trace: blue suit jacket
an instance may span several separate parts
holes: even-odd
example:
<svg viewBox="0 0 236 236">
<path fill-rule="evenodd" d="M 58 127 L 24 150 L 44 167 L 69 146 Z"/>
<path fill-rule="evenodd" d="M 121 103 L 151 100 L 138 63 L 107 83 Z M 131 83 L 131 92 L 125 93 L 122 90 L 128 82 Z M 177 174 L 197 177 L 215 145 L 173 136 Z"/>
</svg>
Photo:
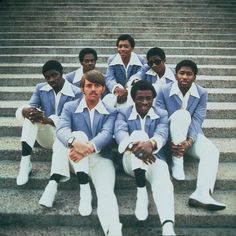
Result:
<svg viewBox="0 0 236 236">
<path fill-rule="evenodd" d="M 137 77 L 142 80 L 145 80 L 153 84 L 157 81 L 157 76 L 146 73 L 152 68 L 146 64 L 142 66 L 142 68 L 133 76 Z M 173 78 L 169 78 L 165 77 L 166 84 L 167 83 L 169 83 L 175 81 L 174 74 L 175 74 L 174 70 L 170 68 L 170 69 L 173 73 Z"/>
<path fill-rule="evenodd" d="M 43 87 L 48 84 L 45 81 L 44 83 L 40 83 L 36 85 L 35 91 L 33 93 L 29 102 L 30 106 L 39 108 L 44 111 L 44 115 L 47 117 L 54 114 L 58 116 L 61 114 L 63 107 L 65 103 L 76 99 L 82 97 L 82 95 L 81 90 L 77 87 L 71 84 L 69 84 L 71 88 L 72 93 L 71 96 L 68 96 L 63 94 L 61 95 L 57 110 L 58 110 L 58 114 L 55 114 L 55 98 L 53 89 L 52 89 L 48 91 L 42 90 L 42 86 Z"/>
<path fill-rule="evenodd" d="M 120 142 L 130 136 L 131 133 L 136 130 L 141 130 L 141 124 L 139 116 L 138 118 L 134 120 L 130 120 L 129 118 L 133 108 L 133 106 L 128 107 L 120 109 L 118 111 L 117 119 L 115 124 L 115 128 L 114 135 L 115 133 L 115 138 L 119 146 Z M 151 119 L 148 115 L 146 118 L 145 124 L 144 128 L 146 133 L 148 134 L 149 138 L 157 137 L 161 140 L 163 145 L 165 144 L 168 139 L 168 115 L 166 111 L 167 110 L 157 109 L 153 107 L 154 111 L 157 115 L 155 119 Z M 162 157 L 161 157 L 158 152 L 158 154 L 162 160 L 164 158 Z"/>
<path fill-rule="evenodd" d="M 112 140 L 113 135 L 114 131 L 114 125 L 117 114 L 117 110 L 107 105 L 103 103 L 103 104 L 107 111 L 107 114 L 102 114 L 95 110 L 94 117 L 93 126 L 91 127 L 89 112 L 87 108 L 84 109 L 83 112 L 77 112 L 76 110 L 81 102 L 81 98 L 74 101 L 67 103 L 64 107 L 61 115 L 61 119 L 57 131 L 57 137 L 66 147 L 68 139 L 72 136 L 72 131 L 83 131 L 87 136 L 89 140 L 95 144 L 97 152 L 100 152 L 101 155 L 106 158 L 112 159 L 112 151 L 110 145 L 109 145 Z"/>
<path fill-rule="evenodd" d="M 131 76 L 135 74 L 139 69 L 140 71 L 141 65 L 143 65 L 144 64 L 144 60 L 141 56 L 137 55 L 140 61 L 140 65 L 130 65 L 128 68 L 127 76 L 126 77 L 126 72 L 124 66 L 120 64 L 111 65 L 111 63 L 116 56 L 118 54 L 115 54 L 108 59 L 108 66 L 105 77 L 106 85 L 110 92 L 112 92 L 113 87 L 117 84 L 119 83 L 120 84 L 124 87 L 126 87 L 126 84 Z"/>
<path fill-rule="evenodd" d="M 190 137 L 195 141 L 198 133 L 202 133 L 202 124 L 206 116 L 208 95 L 207 90 L 200 86 L 196 84 L 199 95 L 199 98 L 190 95 L 186 109 L 191 115 L 192 120 L 188 131 L 188 137 Z M 175 94 L 170 97 L 169 95 L 170 95 L 171 88 L 173 84 L 171 83 L 172 84 L 167 84 L 162 87 L 158 92 L 155 104 L 156 107 L 159 107 L 168 111 L 168 116 L 170 117 L 172 113 L 173 113 L 177 110 L 181 109 L 182 102 L 181 102 L 180 98 L 176 95 Z"/>
</svg>

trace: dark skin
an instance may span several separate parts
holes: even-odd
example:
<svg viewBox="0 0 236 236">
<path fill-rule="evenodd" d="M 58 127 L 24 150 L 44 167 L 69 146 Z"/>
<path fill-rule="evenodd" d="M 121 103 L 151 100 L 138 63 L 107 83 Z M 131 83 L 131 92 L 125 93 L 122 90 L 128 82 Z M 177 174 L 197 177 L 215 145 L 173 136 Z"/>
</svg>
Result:
<svg viewBox="0 0 236 236">
<path fill-rule="evenodd" d="M 183 66 L 177 71 L 176 75 L 176 79 L 178 82 L 178 86 L 180 90 L 183 95 L 184 96 L 188 91 L 191 87 L 192 83 L 195 81 L 196 77 L 196 76 L 191 68 L 187 66 Z M 176 145 L 173 143 L 171 143 L 171 147 L 173 154 L 177 157 L 183 157 L 186 152 L 192 145 L 193 144 L 193 140 L 189 137 L 187 137 L 187 139 L 180 143 L 181 144 Z"/>
<path fill-rule="evenodd" d="M 152 67 L 151 65 L 152 70 L 156 72 L 160 78 L 164 75 L 165 71 L 165 62 L 166 60 L 164 59 L 162 60 L 159 55 L 155 55 L 153 56 L 152 56 L 147 59 L 149 63 L 152 62 Z"/>
<path fill-rule="evenodd" d="M 30 108 L 24 108 L 22 111 L 22 115 L 33 123 L 49 124 L 50 125 L 55 126 L 53 120 L 52 120 L 49 118 L 44 116 L 44 112 L 38 108 L 32 107 L 28 107 Z M 61 90 L 63 86 L 65 81 L 62 77 L 62 73 L 59 72 L 55 70 L 50 70 L 45 72 L 44 76 L 48 84 L 52 87 L 56 94 Z"/>
<path fill-rule="evenodd" d="M 129 62 L 131 57 L 131 52 L 133 51 L 133 47 L 132 49 L 131 45 L 128 40 L 120 40 L 118 43 L 117 50 L 120 55 L 123 62 L 126 68 Z M 114 92 L 117 97 L 117 101 L 120 105 L 121 104 L 127 101 L 128 91 L 124 88 L 116 87 L 114 91 Z"/>
<path fill-rule="evenodd" d="M 152 155 L 153 150 L 157 148 L 152 142 L 148 140 L 149 141 L 137 141 L 132 143 L 132 147 L 127 149 L 130 151 L 137 157 L 147 164 L 151 164 L 155 162 L 156 158 Z M 138 114 L 139 114 L 143 119 L 152 106 L 153 100 L 153 95 L 151 90 L 138 90 L 136 93 L 134 101 Z M 142 157 L 139 156 L 139 153 L 143 153 Z"/>
</svg>

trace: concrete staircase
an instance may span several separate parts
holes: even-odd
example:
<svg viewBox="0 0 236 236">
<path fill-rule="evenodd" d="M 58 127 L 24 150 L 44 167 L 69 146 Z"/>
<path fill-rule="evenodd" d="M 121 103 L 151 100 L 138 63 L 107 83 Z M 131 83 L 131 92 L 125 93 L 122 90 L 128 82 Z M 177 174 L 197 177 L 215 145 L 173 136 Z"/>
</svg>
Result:
<svg viewBox="0 0 236 236">
<path fill-rule="evenodd" d="M 77 209 L 79 198 L 77 181 L 74 177 L 68 182 L 61 185 L 53 209 L 45 209 L 38 206 L 38 201 L 48 180 L 50 168 L 51 152 L 37 146 L 32 156 L 33 164 L 33 171 L 29 183 L 22 187 L 16 187 L 16 177 L 18 172 L 20 157 L 20 138 L 21 128 L 14 117 L 14 112 L 19 105 L 29 99 L 36 83 L 44 80 L 41 74 L 41 66 L 49 59 L 56 59 L 62 62 L 66 73 L 78 67 L 78 53 L 84 47 L 93 47 L 97 50 L 99 58 L 97 68 L 103 72 L 105 71 L 107 58 L 116 51 L 115 44 L 117 36 L 122 33 L 130 33 L 136 38 L 136 51 L 144 56 L 148 49 L 155 46 L 163 48 L 167 55 L 167 63 L 173 65 L 185 58 L 190 58 L 199 64 L 200 72 L 197 81 L 209 90 L 209 98 L 207 118 L 204 123 L 205 134 L 216 143 L 220 151 L 220 163 L 214 196 L 217 200 L 226 203 L 227 207 L 224 211 L 216 212 L 209 212 L 199 209 L 192 209 L 187 206 L 188 197 L 195 188 L 197 167 L 197 161 L 187 160 L 186 171 L 187 179 L 181 183 L 174 182 L 175 190 L 176 228 L 177 235 L 235 235 L 236 229 L 236 13 L 236 2 L 232 0 L 195 0 L 161 0 L 157 1 L 125 0 L 116 1 L 108 0 L 97 1 L 93 0 L 70 1 L 44 0 L 0 0 L 0 145 L 0 235 L 52 235 L 103 236 L 95 210 L 90 217 L 80 217 Z M 143 223 L 137 222 L 134 216 L 135 188 L 133 179 L 123 174 L 118 174 L 115 188 L 120 208 L 120 215 L 123 226 L 124 236 L 144 235 L 146 236 L 161 235 L 161 230 L 159 221 L 153 201 L 150 194 L 150 215 L 147 221 Z M 96 197 L 94 193 L 94 210 L 96 207 Z"/>
</svg>

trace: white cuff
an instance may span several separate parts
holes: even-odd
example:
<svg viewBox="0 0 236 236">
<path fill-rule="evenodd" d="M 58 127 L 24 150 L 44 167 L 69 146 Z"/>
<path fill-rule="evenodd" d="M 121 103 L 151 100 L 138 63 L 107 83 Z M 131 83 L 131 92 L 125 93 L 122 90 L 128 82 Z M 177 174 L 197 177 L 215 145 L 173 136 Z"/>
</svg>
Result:
<svg viewBox="0 0 236 236">
<path fill-rule="evenodd" d="M 114 93 L 114 91 L 116 87 L 125 88 L 120 84 L 119 83 L 117 84 L 113 87 L 111 92 L 112 92 L 113 95 Z"/>
<path fill-rule="evenodd" d="M 57 127 L 58 123 L 60 119 L 57 115 L 51 115 L 47 118 L 50 118 L 53 122 L 55 127 Z"/>
</svg>

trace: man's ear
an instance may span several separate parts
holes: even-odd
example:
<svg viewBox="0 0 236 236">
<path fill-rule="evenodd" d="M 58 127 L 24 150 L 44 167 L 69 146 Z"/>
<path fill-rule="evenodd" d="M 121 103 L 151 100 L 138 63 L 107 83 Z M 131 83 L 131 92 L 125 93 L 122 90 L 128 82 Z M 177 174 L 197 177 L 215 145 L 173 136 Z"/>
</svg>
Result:
<svg viewBox="0 0 236 236">
<path fill-rule="evenodd" d="M 104 86 L 103 85 L 102 94 L 105 92 L 106 87 Z"/>
</svg>

